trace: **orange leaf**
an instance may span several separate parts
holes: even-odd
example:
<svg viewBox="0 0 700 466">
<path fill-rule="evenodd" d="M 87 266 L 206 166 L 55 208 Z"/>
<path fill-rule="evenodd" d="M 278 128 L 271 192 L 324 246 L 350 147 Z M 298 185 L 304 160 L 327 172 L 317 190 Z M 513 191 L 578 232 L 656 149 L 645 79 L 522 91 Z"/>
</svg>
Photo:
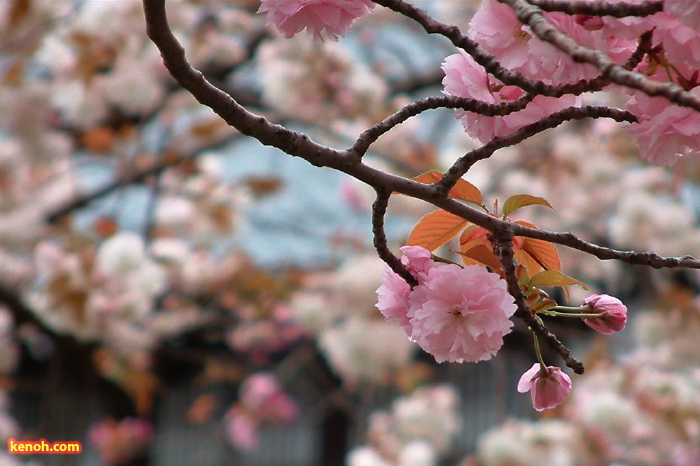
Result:
<svg viewBox="0 0 700 466">
<path fill-rule="evenodd" d="M 549 242 L 531 238 L 524 238 L 523 249 L 526 252 L 543 268 L 547 270 L 552 270 L 561 271 L 561 264 L 559 255 L 555 245 Z"/>
<path fill-rule="evenodd" d="M 514 256 L 517 262 L 523 266 L 527 271 L 528 275 L 533 275 L 541 270 L 542 270 L 542 266 L 532 257 L 528 253 L 521 249 L 514 249 Z"/>
<path fill-rule="evenodd" d="M 480 191 L 477 187 L 465 180 L 460 178 L 457 181 L 455 185 L 450 191 L 448 195 L 453 198 L 481 205 L 482 203 L 483 197 Z M 421 183 L 430 184 L 438 182 L 442 179 L 443 174 L 435 170 L 431 170 L 415 177 L 412 179 Z"/>
<path fill-rule="evenodd" d="M 468 265 L 475 262 L 490 267 L 495 270 L 500 270 L 501 266 L 500 262 L 489 247 L 482 244 L 479 244 L 468 250 L 458 253 L 463 256 L 464 263 Z"/>
<path fill-rule="evenodd" d="M 522 237 L 523 239 L 522 249 L 532 257 L 540 266 L 546 270 L 552 270 L 561 271 L 561 264 L 558 252 L 554 244 L 543 240 L 535 239 L 526 237 Z M 537 226 L 529 222 L 522 220 L 518 220 L 514 223 L 536 230 Z"/>
<path fill-rule="evenodd" d="M 422 246 L 433 251 L 447 242 L 461 231 L 466 226 L 468 222 L 462 218 L 441 209 L 438 209 L 422 217 L 418 222 L 409 236 L 407 241 L 407 245 L 413 245 Z"/>
<path fill-rule="evenodd" d="M 490 244 L 487 238 L 487 231 L 481 227 L 474 225 L 470 225 L 465 229 L 460 237 L 460 244 L 465 245 L 473 242 L 483 244 Z"/>
</svg>

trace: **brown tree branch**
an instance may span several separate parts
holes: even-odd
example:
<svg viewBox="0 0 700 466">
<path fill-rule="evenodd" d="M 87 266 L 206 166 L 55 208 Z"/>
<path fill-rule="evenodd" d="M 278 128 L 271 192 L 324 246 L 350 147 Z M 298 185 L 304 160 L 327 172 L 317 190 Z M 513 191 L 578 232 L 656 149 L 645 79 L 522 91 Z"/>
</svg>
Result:
<svg viewBox="0 0 700 466">
<path fill-rule="evenodd" d="M 408 104 L 396 112 L 377 123 L 362 133 L 349 151 L 352 156 L 361 158 L 378 138 L 406 120 L 427 110 L 441 108 L 460 109 L 488 116 L 504 116 L 524 108 L 534 97 L 530 94 L 524 94 L 520 99 L 498 104 L 490 104 L 477 100 L 452 96 L 430 97 Z"/>
<path fill-rule="evenodd" d="M 386 235 L 384 229 L 384 220 L 391 193 L 392 192 L 378 188 L 376 191 L 376 198 L 372 206 L 372 220 L 373 242 L 379 257 L 396 273 L 400 276 L 412 287 L 417 286 L 419 281 L 404 267 L 400 259 L 391 252 L 388 246 Z"/>
<path fill-rule="evenodd" d="M 621 2 L 614 3 L 594 2 L 589 2 L 577 0 L 527 0 L 529 3 L 538 7 L 544 11 L 557 11 L 566 13 L 571 15 L 578 14 L 585 14 L 593 16 L 607 16 L 620 18 L 633 16 L 638 17 L 648 16 L 663 11 L 663 1 L 647 1 L 642 3 L 636 4 Z"/>
<path fill-rule="evenodd" d="M 635 122 L 637 117 L 626 111 L 606 107 L 594 106 L 587 106 L 583 107 L 570 107 L 550 115 L 536 122 L 523 127 L 506 136 L 497 137 L 484 145 L 459 158 L 445 174 L 441 181 L 437 185 L 441 193 L 447 193 L 455 184 L 459 178 L 463 176 L 476 161 L 490 157 L 498 149 L 514 145 L 548 129 L 554 128 L 567 121 L 585 118 L 611 118 L 619 122 Z"/>
<path fill-rule="evenodd" d="M 316 166 L 332 168 L 345 173 L 375 188 L 392 192 L 396 191 L 428 202 L 463 218 L 491 232 L 510 224 L 448 197 L 436 185 L 428 185 L 378 170 L 368 166 L 348 151 L 335 150 L 312 141 L 307 135 L 284 128 L 248 111 L 223 91 L 213 86 L 187 62 L 184 50 L 169 29 L 165 9 L 165 0 L 143 0 L 149 36 L 160 50 L 165 64 L 175 79 L 201 103 L 211 108 L 228 123 L 244 134 L 254 137 L 263 144 L 276 147 L 291 155 L 302 158 Z M 569 233 L 559 233 L 530 229 L 517 225 L 510 225 L 515 235 L 542 239 L 584 251 L 603 259 L 616 259 L 630 263 L 641 263 L 656 267 L 679 267 L 700 268 L 700 260 L 688 256 L 680 258 L 668 258 L 649 253 L 618 251 L 591 244 L 577 238 Z M 608 115 L 630 121 L 630 115 L 617 109 L 605 109 Z M 525 127 L 520 135 L 511 137 L 513 143 L 533 128 Z M 382 4 L 387 3 L 407 5 L 397 0 L 381 0 Z M 572 111 L 574 115 L 589 112 L 588 108 Z"/>
</svg>

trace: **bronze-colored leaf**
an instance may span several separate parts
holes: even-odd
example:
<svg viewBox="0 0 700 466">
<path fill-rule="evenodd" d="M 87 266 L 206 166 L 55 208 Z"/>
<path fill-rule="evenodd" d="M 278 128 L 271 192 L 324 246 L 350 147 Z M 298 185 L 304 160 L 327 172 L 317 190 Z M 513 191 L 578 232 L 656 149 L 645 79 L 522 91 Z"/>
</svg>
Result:
<svg viewBox="0 0 700 466">
<path fill-rule="evenodd" d="M 479 244 L 466 251 L 458 253 L 463 256 L 465 264 L 469 264 L 476 263 L 490 267 L 497 271 L 501 269 L 501 264 L 490 248 L 482 244 Z M 471 258 L 471 261 L 467 260 Z"/>
<path fill-rule="evenodd" d="M 443 245 L 456 235 L 467 225 L 467 221 L 442 209 L 438 209 L 422 217 L 418 222 L 409 236 L 407 241 L 407 245 L 422 246 L 431 251 L 433 251 Z"/>
<path fill-rule="evenodd" d="M 457 199 L 481 205 L 483 200 L 482 194 L 477 187 L 465 180 L 460 178 L 449 192 L 448 196 Z M 443 174 L 434 170 L 430 170 L 413 178 L 415 180 L 427 184 L 432 184 L 442 180 Z"/>
<path fill-rule="evenodd" d="M 540 266 L 546 270 L 554 270 L 561 271 L 561 264 L 559 255 L 555 245 L 547 241 L 526 237 L 522 237 L 523 239 L 522 249 L 530 255 Z M 537 226 L 529 222 L 522 220 L 518 220 L 514 223 L 533 229 L 537 229 Z"/>
</svg>

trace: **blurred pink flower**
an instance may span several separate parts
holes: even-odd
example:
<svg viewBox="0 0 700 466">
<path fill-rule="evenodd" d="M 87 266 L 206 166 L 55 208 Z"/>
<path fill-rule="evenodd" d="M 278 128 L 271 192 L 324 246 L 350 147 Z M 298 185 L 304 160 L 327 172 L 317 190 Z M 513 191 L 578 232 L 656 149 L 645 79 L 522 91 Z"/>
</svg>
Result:
<svg viewBox="0 0 700 466">
<path fill-rule="evenodd" d="M 258 373 L 249 377 L 241 386 L 239 395 L 241 404 L 250 411 L 255 413 L 259 419 L 277 422 L 290 422 L 296 418 L 298 411 L 295 403 L 285 392 L 274 377 L 268 373 Z"/>
<path fill-rule="evenodd" d="M 112 418 L 90 426 L 88 434 L 89 441 L 97 448 L 104 463 L 108 465 L 116 465 L 128 462 L 145 452 L 154 436 L 153 426 L 148 422 L 140 419 L 132 418 L 125 418 L 118 422 Z"/>
<path fill-rule="evenodd" d="M 226 421 L 226 429 L 227 437 L 231 445 L 241 450 L 248 451 L 255 449 L 259 445 L 260 439 L 258 421 L 243 410 L 232 409 L 227 416 Z"/>
<path fill-rule="evenodd" d="M 599 313 L 601 317 L 584 319 L 584 322 L 590 327 L 603 334 L 611 334 L 624 328 L 627 320 L 627 308 L 619 299 L 605 294 L 601 295 L 595 294 L 584 299 L 582 306 L 591 308 L 592 312 Z"/>
<path fill-rule="evenodd" d="M 652 16 L 654 26 L 653 39 L 656 45 L 660 42 L 663 46 L 664 55 L 674 66 L 680 64 L 687 65 L 693 70 L 700 66 L 700 30 L 692 28 L 685 24 L 682 19 L 665 11 Z M 694 20 L 693 16 L 683 17 Z"/>
<path fill-rule="evenodd" d="M 286 38 L 290 38 L 305 28 L 317 40 L 323 40 L 323 30 L 331 40 L 337 40 L 338 35 L 344 35 L 355 20 L 369 13 L 374 5 L 370 0 L 263 0 L 257 13 L 267 13 L 267 25 L 274 24 L 277 28 Z"/>
<path fill-rule="evenodd" d="M 540 363 L 536 363 L 520 377 L 517 388 L 518 392 L 525 393 L 530 390 L 533 407 L 538 411 L 553 408 L 559 405 L 568 396 L 572 386 L 571 379 L 557 367 L 549 366 L 546 369 L 547 373 L 543 374 Z"/>
<path fill-rule="evenodd" d="M 259 430 L 266 423 L 287 423 L 293 421 L 298 416 L 298 409 L 296 403 L 286 394 L 273 375 L 268 373 L 256 373 L 247 378 L 239 388 L 239 401 L 229 409 L 226 416 L 228 441 L 235 447 L 244 450 L 250 450 L 256 448 L 259 444 Z"/>
<path fill-rule="evenodd" d="M 504 334 L 509 333 L 513 324 L 509 319 L 517 309 L 513 299 L 507 291 L 505 281 L 498 276 L 479 266 L 468 266 L 463 268 L 453 264 L 435 266 L 429 270 L 423 282 L 413 289 L 410 298 L 411 307 L 408 312 L 411 330 L 411 338 L 427 352 L 433 355 L 438 362 L 473 362 L 490 359 L 502 346 Z"/>
</svg>

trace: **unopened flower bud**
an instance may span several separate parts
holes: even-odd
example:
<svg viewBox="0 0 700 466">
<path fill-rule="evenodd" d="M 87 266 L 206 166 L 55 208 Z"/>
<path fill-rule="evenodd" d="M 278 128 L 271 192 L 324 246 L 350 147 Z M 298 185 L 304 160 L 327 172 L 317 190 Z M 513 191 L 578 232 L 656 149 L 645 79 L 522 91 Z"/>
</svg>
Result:
<svg viewBox="0 0 700 466">
<path fill-rule="evenodd" d="M 563 402 L 570 392 L 572 385 L 571 380 L 568 375 L 562 372 L 560 368 L 552 366 L 546 367 L 546 372 L 542 371 L 542 367 L 539 363 L 535 363 L 529 370 L 522 375 L 517 386 L 518 392 L 524 393 L 530 390 L 533 407 L 538 411 L 553 408 Z"/>
<path fill-rule="evenodd" d="M 605 294 L 599 295 L 595 294 L 588 297 L 583 300 L 583 306 L 591 309 L 591 313 L 598 313 L 600 317 L 584 319 L 584 322 L 590 327 L 603 334 L 611 334 L 624 328 L 627 320 L 627 308 L 619 299 Z"/>
</svg>

